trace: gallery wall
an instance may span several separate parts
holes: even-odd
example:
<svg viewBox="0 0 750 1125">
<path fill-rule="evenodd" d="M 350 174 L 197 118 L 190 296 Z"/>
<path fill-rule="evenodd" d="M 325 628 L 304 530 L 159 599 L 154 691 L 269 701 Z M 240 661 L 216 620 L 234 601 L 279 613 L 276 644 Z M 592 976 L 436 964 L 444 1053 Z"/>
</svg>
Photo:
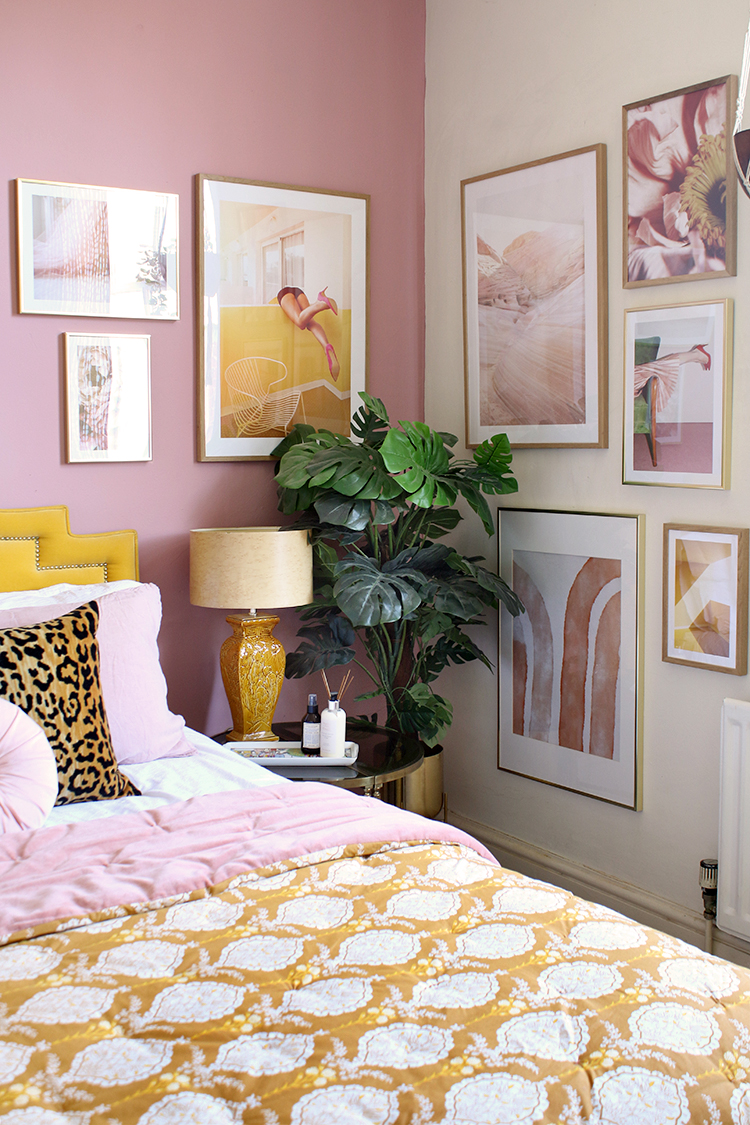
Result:
<svg viewBox="0 0 750 1125">
<path fill-rule="evenodd" d="M 737 277 L 627 290 L 622 289 L 622 105 L 739 71 L 748 12 L 745 0 L 718 0 L 709 11 L 701 0 L 612 0 L 604 5 L 576 0 L 562 8 L 555 0 L 487 3 L 482 0 L 428 0 L 426 64 L 426 420 L 435 427 L 461 431 L 463 414 L 463 359 L 460 180 L 600 142 L 607 144 L 609 247 L 609 449 L 520 449 L 513 460 L 520 488 L 511 505 L 645 515 L 643 650 L 643 812 L 633 812 L 496 769 L 497 712 L 494 676 L 475 663 L 443 677 L 440 687 L 455 704 L 455 721 L 446 741 L 447 788 L 452 812 L 517 843 L 517 849 L 584 873 L 603 874 L 677 908 L 699 911 L 698 867 L 701 857 L 716 855 L 719 784 L 719 721 L 723 697 L 750 698 L 748 679 L 661 662 L 662 527 L 665 522 L 746 527 L 750 524 L 750 396 L 748 392 L 750 283 L 750 202 L 740 193 Z M 727 297 L 735 300 L 732 486 L 728 491 L 622 485 L 623 310 Z M 495 560 L 496 545 L 485 538 L 475 518 L 462 525 L 462 544 Z M 479 638 L 494 661 L 497 653 L 496 621 Z"/>
<path fill-rule="evenodd" d="M 165 617 L 160 642 L 172 707 L 199 730 L 222 730 L 229 716 L 218 672 L 218 648 L 228 629 L 220 612 L 190 607 L 188 597 L 188 532 L 191 527 L 271 524 L 276 518 L 271 463 L 196 463 L 193 177 L 202 173 L 370 195 L 369 387 L 400 417 L 423 417 L 423 215 L 424 0 L 378 0 L 377 5 L 341 0 L 311 0 L 302 6 L 285 0 L 130 0 L 129 4 L 3 0 L 0 4 L 0 166 L 6 189 L 6 221 L 0 225 L 0 403 L 0 508 L 67 504 L 76 534 L 133 526 L 139 533 L 142 578 L 161 586 Z M 18 177 L 179 193 L 181 317 L 176 324 L 17 314 L 13 182 Z M 61 336 L 65 332 L 150 332 L 152 352 L 153 461 L 127 464 L 64 464 Z M 277 715 L 297 718 L 306 685 L 286 684 Z M 293 615 L 286 612 L 278 633 L 287 644 L 295 634 Z"/>
</svg>

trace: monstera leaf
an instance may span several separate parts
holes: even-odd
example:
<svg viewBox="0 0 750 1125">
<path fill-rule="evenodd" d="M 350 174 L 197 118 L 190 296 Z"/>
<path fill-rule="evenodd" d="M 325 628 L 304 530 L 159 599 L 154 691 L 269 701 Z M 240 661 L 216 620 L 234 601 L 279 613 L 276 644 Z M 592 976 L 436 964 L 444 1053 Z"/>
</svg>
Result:
<svg viewBox="0 0 750 1125">
<path fill-rule="evenodd" d="M 456 528 L 462 517 L 458 510 L 454 508 L 440 508 L 431 513 L 422 526 L 423 535 L 430 539 L 439 538 Z"/>
<path fill-rule="evenodd" d="M 402 430 L 391 429 L 380 449 L 386 469 L 392 473 L 405 492 L 409 493 L 412 503 L 422 508 L 451 506 L 457 498 L 457 487 L 447 476 L 450 455 L 441 436 L 422 422 L 413 423 L 401 421 Z"/>
<path fill-rule="evenodd" d="M 420 663 L 421 678 L 426 682 L 433 681 L 448 664 L 461 664 L 478 659 L 491 671 L 492 664 L 484 653 L 459 627 L 453 626 L 445 630 L 435 643 L 427 649 Z"/>
<path fill-rule="evenodd" d="M 277 485 L 283 488 L 299 489 L 310 485 L 310 479 L 313 474 L 309 471 L 309 464 L 322 449 L 334 447 L 338 444 L 347 440 L 340 435 L 334 434 L 327 431 L 318 431 L 301 442 L 293 445 L 284 454 L 279 463 L 276 475 Z"/>
<path fill-rule="evenodd" d="M 509 439 L 506 434 L 496 434 L 479 445 L 473 452 L 473 457 L 476 464 L 482 471 L 481 476 L 483 490 L 491 494 L 502 494 L 517 490 L 517 483 L 513 477 L 510 467 L 512 456 Z"/>
<path fill-rule="evenodd" d="M 336 576 L 334 595 L 339 606 L 355 627 L 372 626 L 397 621 L 411 613 L 419 606 L 425 579 L 420 572 L 407 566 L 395 566 L 392 562 L 381 569 L 375 559 L 360 555 L 351 555 L 339 562 L 335 570 Z"/>
<path fill-rule="evenodd" d="M 382 498 L 388 500 L 403 496 L 403 489 L 386 471 L 380 451 L 369 446 L 349 444 L 333 448 L 320 450 L 309 461 L 306 470 L 309 475 L 309 484 L 313 487 L 325 486 L 333 489 L 344 496 L 370 500 Z"/>
<path fill-rule="evenodd" d="M 427 683 L 418 683 L 400 694 L 396 706 L 395 714 L 389 717 L 396 719 L 401 730 L 408 733 L 417 733 L 421 739 L 429 745 L 435 745 L 440 734 L 452 722 L 453 708 L 449 701 L 433 692 Z"/>
<path fill-rule="evenodd" d="M 501 601 L 512 615 L 516 616 L 525 611 L 522 602 L 501 577 L 479 565 L 475 559 L 462 556 L 455 551 L 449 561 L 449 565 L 473 579 L 480 587 L 488 592 L 494 601 Z"/>
<path fill-rule="evenodd" d="M 339 614 L 330 614 L 325 622 L 301 627 L 297 635 L 303 639 L 296 651 L 287 655 L 285 674 L 287 678 L 302 678 L 320 670 L 334 666 L 349 663 L 355 656 L 354 647 L 355 633 L 348 621 Z"/>
<path fill-rule="evenodd" d="M 386 436 L 390 423 L 387 411 L 382 401 L 364 392 L 359 392 L 364 404 L 356 411 L 352 418 L 351 426 L 352 432 L 359 441 L 374 447 L 379 447 Z"/>
<path fill-rule="evenodd" d="M 304 442 L 316 432 L 314 427 L 308 424 L 299 423 L 295 425 L 289 433 L 279 443 L 271 452 L 271 456 L 277 458 L 281 459 L 286 452 L 293 446 Z"/>
<path fill-rule="evenodd" d="M 281 512 L 288 515 L 292 515 L 300 511 L 304 512 L 312 506 L 318 496 L 319 490 L 304 486 L 300 488 L 278 488 L 278 507 Z"/>
<path fill-rule="evenodd" d="M 344 498 L 334 491 L 328 491 L 314 501 L 314 506 L 320 520 L 324 523 L 345 527 L 353 531 L 362 532 L 370 523 L 371 507 L 370 501 Z"/>
<path fill-rule="evenodd" d="M 479 486 L 474 480 L 466 476 L 456 479 L 456 487 L 482 521 L 486 532 L 490 536 L 494 534 L 493 516 Z"/>
</svg>

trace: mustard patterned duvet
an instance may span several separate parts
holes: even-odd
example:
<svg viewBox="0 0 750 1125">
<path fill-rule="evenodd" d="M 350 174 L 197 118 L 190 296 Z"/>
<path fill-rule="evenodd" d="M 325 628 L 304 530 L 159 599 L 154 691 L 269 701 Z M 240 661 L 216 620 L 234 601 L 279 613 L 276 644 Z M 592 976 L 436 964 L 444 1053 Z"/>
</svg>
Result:
<svg viewBox="0 0 750 1125">
<path fill-rule="evenodd" d="M 259 1125 L 559 1123 L 599 1122 L 603 1125 L 750 1124 L 750 973 L 554 888 L 500 869 L 468 846 L 452 843 L 379 844 L 371 841 L 282 860 L 160 902 L 113 907 L 64 922 L 47 921 L 0 946 L 0 1122 L 4 1125 L 115 1125 Z"/>
</svg>

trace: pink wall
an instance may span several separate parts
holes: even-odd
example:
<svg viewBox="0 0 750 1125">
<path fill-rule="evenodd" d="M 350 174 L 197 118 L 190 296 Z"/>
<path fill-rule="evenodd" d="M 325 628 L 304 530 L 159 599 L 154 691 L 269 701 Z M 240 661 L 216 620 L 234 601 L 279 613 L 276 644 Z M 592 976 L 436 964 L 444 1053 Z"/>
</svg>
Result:
<svg viewBox="0 0 750 1125">
<path fill-rule="evenodd" d="M 0 164 L 7 187 L 8 215 L 0 234 L 0 340 L 0 508 L 67 503 L 75 533 L 134 526 L 139 532 L 142 579 L 160 584 L 164 605 L 161 647 L 172 707 L 200 730 L 220 730 L 229 716 L 218 674 L 218 646 L 228 631 L 221 613 L 188 605 L 188 530 L 192 527 L 273 523 L 276 517 L 271 463 L 196 463 L 193 177 L 197 172 L 355 192 L 371 195 L 370 250 L 369 388 L 386 401 L 394 417 L 423 418 L 423 138 L 425 0 L 307 0 L 302 4 L 281 0 L 132 0 L 125 3 L 77 0 L 62 4 L 44 0 L 2 1 L 0 52 Z M 13 184 L 16 176 L 174 192 L 180 196 L 181 321 L 166 323 L 21 315 L 16 312 Z M 65 331 L 150 332 L 152 345 L 153 462 L 140 464 L 68 465 L 63 462 L 61 334 Z M 286 684 L 276 716 L 295 717 L 301 712 L 304 684 Z M 297 626 L 289 613 L 277 631 L 288 648 Z"/>
</svg>

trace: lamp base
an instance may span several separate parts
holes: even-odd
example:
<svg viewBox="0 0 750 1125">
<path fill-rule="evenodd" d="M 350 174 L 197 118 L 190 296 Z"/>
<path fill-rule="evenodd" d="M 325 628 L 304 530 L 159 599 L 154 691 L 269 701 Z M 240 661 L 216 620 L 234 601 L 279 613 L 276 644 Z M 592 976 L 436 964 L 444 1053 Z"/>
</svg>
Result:
<svg viewBox="0 0 750 1125">
<path fill-rule="evenodd" d="M 220 661 L 223 682 L 231 709 L 233 728 L 228 737 L 229 742 L 248 740 L 266 742 L 279 741 L 271 728 L 274 712 L 284 678 L 285 654 L 282 644 L 271 634 L 279 620 L 278 615 L 230 615 L 226 619 L 233 629 L 233 635 L 227 638 L 221 648 Z"/>
</svg>

